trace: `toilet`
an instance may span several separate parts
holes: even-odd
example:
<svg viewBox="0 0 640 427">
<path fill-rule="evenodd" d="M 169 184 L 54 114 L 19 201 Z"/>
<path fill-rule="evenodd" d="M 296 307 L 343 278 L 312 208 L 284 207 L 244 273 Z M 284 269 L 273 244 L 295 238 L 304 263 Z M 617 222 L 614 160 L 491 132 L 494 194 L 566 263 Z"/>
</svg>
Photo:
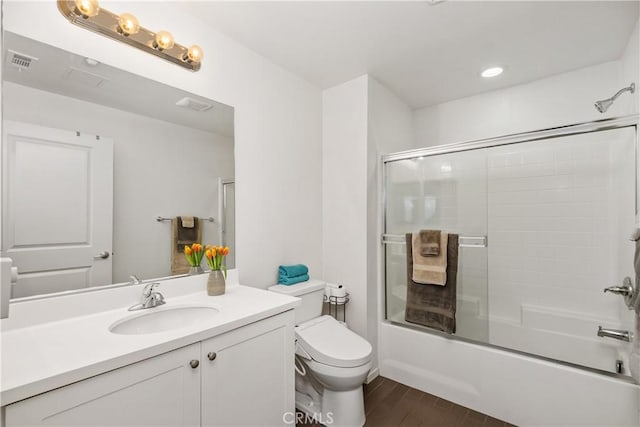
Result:
<svg viewBox="0 0 640 427">
<path fill-rule="evenodd" d="M 270 287 L 270 291 L 281 293 L 301 298 L 303 303 L 295 309 L 296 369 L 296 408 L 320 423 L 332 426 L 363 426 L 365 421 L 363 393 L 362 386 L 371 367 L 372 351 L 371 344 L 329 315 L 321 316 L 325 283 L 316 279 L 294 285 L 278 285 Z"/>
</svg>

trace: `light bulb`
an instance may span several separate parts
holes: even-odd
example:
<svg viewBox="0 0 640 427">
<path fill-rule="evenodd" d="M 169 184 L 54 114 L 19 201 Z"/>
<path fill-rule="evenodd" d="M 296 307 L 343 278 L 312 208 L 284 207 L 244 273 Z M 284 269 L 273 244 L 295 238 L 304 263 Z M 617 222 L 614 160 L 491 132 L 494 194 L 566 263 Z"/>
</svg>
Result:
<svg viewBox="0 0 640 427">
<path fill-rule="evenodd" d="M 99 4 L 98 0 L 74 0 L 75 5 L 77 9 L 82 15 L 84 17 L 92 17 L 97 15 L 99 11 Z"/>
<path fill-rule="evenodd" d="M 171 49 L 174 45 L 174 40 L 172 34 L 167 31 L 159 31 L 156 35 L 155 40 L 154 47 L 161 50 L 167 49 Z"/>
<path fill-rule="evenodd" d="M 140 27 L 138 19 L 132 14 L 128 13 L 124 13 L 119 16 L 118 23 L 119 28 L 124 35 L 130 35 L 138 33 Z"/>
<path fill-rule="evenodd" d="M 184 59 L 190 62 L 197 63 L 198 63 L 202 60 L 203 54 L 201 47 L 197 45 L 193 45 L 188 48 L 188 51 L 185 58 Z"/>
</svg>

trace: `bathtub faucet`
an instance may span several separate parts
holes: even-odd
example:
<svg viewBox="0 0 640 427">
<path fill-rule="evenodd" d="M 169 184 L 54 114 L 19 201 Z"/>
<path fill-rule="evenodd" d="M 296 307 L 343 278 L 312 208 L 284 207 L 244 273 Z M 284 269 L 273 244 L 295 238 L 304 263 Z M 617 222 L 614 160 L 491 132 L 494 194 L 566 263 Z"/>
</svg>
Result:
<svg viewBox="0 0 640 427">
<path fill-rule="evenodd" d="M 629 331 L 613 329 L 605 329 L 601 326 L 599 326 L 597 336 L 602 337 L 607 337 L 627 342 L 630 342 L 634 335 Z"/>
</svg>

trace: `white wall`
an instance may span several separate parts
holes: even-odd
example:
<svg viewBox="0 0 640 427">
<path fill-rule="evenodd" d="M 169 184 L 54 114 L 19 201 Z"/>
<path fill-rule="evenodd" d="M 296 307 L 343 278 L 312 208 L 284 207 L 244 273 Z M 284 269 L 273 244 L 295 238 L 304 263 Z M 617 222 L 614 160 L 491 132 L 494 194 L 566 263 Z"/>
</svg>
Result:
<svg viewBox="0 0 640 427">
<path fill-rule="evenodd" d="M 5 81 L 3 88 L 3 99 L 6 105 L 4 118 L 54 128 L 78 131 L 112 139 L 114 143 L 114 188 L 113 283 L 126 282 L 133 273 L 142 279 L 167 276 L 171 274 L 170 248 L 171 227 L 169 222 L 158 223 L 154 217 L 161 216 L 193 215 L 201 217 L 218 216 L 218 194 L 217 177 L 234 177 L 233 138 L 190 128 L 36 89 Z M 216 224 L 203 222 L 203 242 L 220 245 Z"/>
<path fill-rule="evenodd" d="M 412 110 L 390 90 L 369 75 L 368 82 L 368 115 L 367 192 L 367 278 L 366 282 L 367 296 L 367 322 L 368 338 L 376 350 L 375 365 L 377 367 L 378 327 L 378 319 L 384 317 L 384 311 L 379 302 L 385 300 L 381 297 L 384 290 L 383 274 L 384 270 L 378 261 L 382 255 L 382 247 L 380 243 L 380 236 L 383 228 L 381 218 L 382 205 L 381 190 L 382 186 L 381 155 L 408 149 L 412 147 L 413 133 L 413 123 Z"/>
<path fill-rule="evenodd" d="M 379 262 L 380 238 L 379 162 L 381 154 L 411 148 L 412 128 L 412 116 L 410 108 L 379 82 L 366 75 L 323 91 L 323 237 L 324 280 L 345 284 L 352 298 L 347 307 L 347 322 L 352 329 L 371 342 L 376 355 L 377 343 L 378 304 L 380 289 L 380 266 Z"/>
<path fill-rule="evenodd" d="M 104 7 L 117 13 L 126 11 L 136 14 L 144 26 L 153 29 L 169 29 L 180 44 L 199 43 L 205 54 L 202 69 L 195 74 L 151 55 L 70 24 L 57 10 L 55 2 L 25 2 L 4 0 L 4 29 L 19 34 L 179 88 L 235 107 L 235 131 L 237 231 L 237 263 L 242 284 L 265 287 L 276 282 L 278 264 L 303 262 L 309 265 L 312 275 L 318 275 L 322 270 L 322 200 L 321 93 L 319 89 L 207 26 L 205 17 L 195 17 L 182 12 L 179 2 L 116 2 L 105 0 L 100 3 Z"/>
<path fill-rule="evenodd" d="M 363 337 L 367 337 L 367 190 L 366 182 L 367 170 L 367 115 L 368 77 L 366 75 L 323 91 L 323 153 L 322 157 L 323 177 L 323 257 L 324 265 L 322 278 L 327 282 L 344 284 L 351 296 L 346 315 L 347 321 L 350 328 Z"/>
<path fill-rule="evenodd" d="M 526 84 L 490 92 L 445 103 L 417 110 L 414 114 L 415 136 L 415 148 L 481 139 L 547 128 L 629 114 L 638 110 L 623 102 L 617 102 L 604 114 L 599 113 L 593 105 L 596 100 L 608 98 L 624 86 L 628 86 L 629 82 L 621 78 L 623 69 L 621 61 L 613 61 L 553 76 Z"/>
<path fill-rule="evenodd" d="M 385 86 L 369 75 L 368 124 L 370 149 L 375 155 L 377 162 L 379 155 L 396 152 L 412 148 L 414 135 L 413 128 L 413 110 L 396 95 Z"/>
</svg>

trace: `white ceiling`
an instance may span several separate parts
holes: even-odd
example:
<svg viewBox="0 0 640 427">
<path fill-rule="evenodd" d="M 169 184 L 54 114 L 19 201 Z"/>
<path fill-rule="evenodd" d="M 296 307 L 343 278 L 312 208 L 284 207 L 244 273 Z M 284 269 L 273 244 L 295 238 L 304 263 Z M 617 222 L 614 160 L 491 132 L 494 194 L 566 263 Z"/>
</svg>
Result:
<svg viewBox="0 0 640 427">
<path fill-rule="evenodd" d="M 449 1 L 433 5 L 426 1 L 350 2 L 206 2 L 183 2 L 185 9 L 214 28 L 287 69 L 322 88 L 328 88 L 366 73 L 370 74 L 388 87 L 413 108 L 421 107 L 531 81 L 547 76 L 619 58 L 638 19 L 639 1 L 557 1 L 471 2 Z M 501 64 L 506 70 L 502 76 L 490 80 L 482 79 L 479 74 L 483 68 Z"/>
<path fill-rule="evenodd" d="M 103 64 L 90 66 L 85 62 L 85 58 L 57 48 L 5 31 L 4 36 L 5 61 L 3 65 L 3 79 L 26 86 L 142 115 L 188 127 L 216 133 L 230 137 L 234 137 L 234 109 L 224 104 Z M 8 64 L 8 54 L 9 49 L 36 58 L 28 69 L 20 69 Z M 202 113 L 176 106 L 176 102 L 184 97 L 188 97 L 213 106 Z"/>
</svg>

